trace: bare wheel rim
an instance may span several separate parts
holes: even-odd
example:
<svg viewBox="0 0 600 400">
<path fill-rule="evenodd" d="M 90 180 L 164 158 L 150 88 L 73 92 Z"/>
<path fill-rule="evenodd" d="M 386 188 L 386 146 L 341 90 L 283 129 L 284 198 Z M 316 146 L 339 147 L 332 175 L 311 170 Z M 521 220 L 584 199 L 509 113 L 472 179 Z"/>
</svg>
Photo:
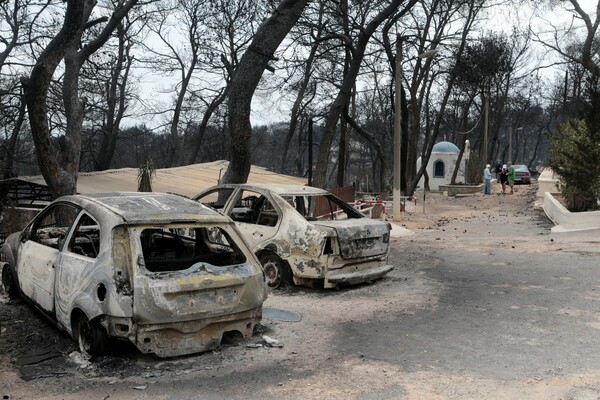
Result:
<svg viewBox="0 0 600 400">
<path fill-rule="evenodd" d="M 82 317 L 79 322 L 78 335 L 78 339 L 80 351 L 88 355 L 92 355 L 94 346 L 94 339 L 93 328 L 86 317 Z"/>
<path fill-rule="evenodd" d="M 277 261 L 273 260 L 268 260 L 263 266 L 264 271 L 265 275 L 265 280 L 268 286 L 274 288 L 279 287 L 282 281 L 282 274 L 281 267 Z"/>
</svg>

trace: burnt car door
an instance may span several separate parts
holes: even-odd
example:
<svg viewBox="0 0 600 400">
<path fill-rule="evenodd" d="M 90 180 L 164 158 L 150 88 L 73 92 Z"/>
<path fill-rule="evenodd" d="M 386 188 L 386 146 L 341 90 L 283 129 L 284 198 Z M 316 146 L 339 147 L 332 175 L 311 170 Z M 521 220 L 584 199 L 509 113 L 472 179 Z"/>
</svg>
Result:
<svg viewBox="0 0 600 400">
<path fill-rule="evenodd" d="M 219 188 L 209 191 L 196 198 L 196 200 L 202 204 L 215 208 L 231 218 L 235 223 L 243 238 L 252 250 L 256 250 L 259 245 L 271 239 L 276 235 L 281 219 L 281 212 L 274 206 L 272 201 L 265 194 L 249 190 L 226 188 Z"/>
<path fill-rule="evenodd" d="M 102 303 L 106 294 L 106 287 L 104 282 L 109 268 L 109 260 L 104 260 L 105 268 L 102 276 L 95 276 L 92 280 L 91 275 L 96 271 L 95 267 L 100 253 L 100 228 L 98 222 L 84 210 L 80 215 L 67 239 L 67 243 L 59 254 L 55 269 L 56 276 L 55 281 L 56 294 L 55 298 L 56 316 L 57 321 L 66 327 L 70 325 L 70 314 L 75 301 L 87 303 L 78 305 L 89 312 L 97 300 Z"/>
<path fill-rule="evenodd" d="M 238 229 L 252 250 L 256 250 L 261 244 L 274 238 L 277 234 L 281 219 L 281 212 L 276 208 L 271 200 L 264 193 L 260 193 L 248 190 L 242 190 L 231 197 L 225 208 L 225 213 L 234 220 Z"/>
<path fill-rule="evenodd" d="M 80 209 L 72 204 L 64 203 L 58 203 L 41 212 L 32 222 L 22 235 L 17 257 L 17 271 L 20 288 L 24 295 L 50 314 L 54 314 L 55 310 L 54 298 L 55 294 L 55 269 L 60 251 L 64 245 L 67 236 Z"/>
</svg>

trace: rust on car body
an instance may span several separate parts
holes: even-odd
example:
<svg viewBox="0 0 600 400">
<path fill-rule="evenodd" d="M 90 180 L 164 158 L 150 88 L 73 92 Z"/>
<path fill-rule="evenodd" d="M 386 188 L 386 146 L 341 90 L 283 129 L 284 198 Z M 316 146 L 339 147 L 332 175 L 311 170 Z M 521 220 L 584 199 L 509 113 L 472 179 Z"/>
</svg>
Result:
<svg viewBox="0 0 600 400">
<path fill-rule="evenodd" d="M 296 185 L 230 184 L 212 187 L 196 195 L 195 199 L 220 211 L 233 219 L 250 247 L 263 262 L 269 285 L 276 288 L 281 282 L 276 278 L 269 280 L 270 263 L 280 267 L 285 279 L 285 268 L 289 268 L 294 283 L 312 286 L 318 281 L 327 289 L 343 284 L 352 284 L 371 281 L 384 275 L 394 268 L 388 262 L 390 223 L 369 219 L 351 206 L 325 190 L 312 187 Z"/>
<path fill-rule="evenodd" d="M 211 350 L 219 346 L 224 332 L 236 331 L 249 338 L 262 315 L 262 305 L 267 293 L 260 264 L 244 242 L 230 219 L 189 199 L 174 195 L 154 193 L 109 193 L 84 196 L 61 197 L 40 213 L 24 231 L 10 236 L 3 247 L 15 285 L 23 296 L 86 347 L 86 337 L 81 338 L 82 321 L 97 330 L 93 333 L 129 340 L 143 352 L 169 357 Z"/>
</svg>

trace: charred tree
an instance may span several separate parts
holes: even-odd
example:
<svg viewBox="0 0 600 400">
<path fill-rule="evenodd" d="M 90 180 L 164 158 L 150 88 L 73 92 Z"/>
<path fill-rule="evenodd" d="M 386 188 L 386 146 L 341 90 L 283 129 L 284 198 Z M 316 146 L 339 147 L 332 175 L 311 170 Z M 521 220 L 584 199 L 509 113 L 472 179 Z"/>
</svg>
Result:
<svg viewBox="0 0 600 400">
<path fill-rule="evenodd" d="M 88 20 L 96 3 L 94 0 L 68 0 L 63 25 L 59 32 L 50 41 L 38 59 L 29 76 L 21 79 L 28 111 L 30 124 L 40 169 L 54 198 L 76 192 L 77 180 L 81 149 L 81 135 L 84 112 L 85 99 L 79 98 L 79 75 L 83 63 L 107 41 L 116 27 L 138 0 L 120 1 L 109 19 Z M 50 133 L 47 114 L 47 97 L 52 78 L 59 63 L 64 60 L 65 64 L 63 87 L 63 100 L 67 121 L 67 125 L 63 136 L 58 139 L 53 138 Z M 98 35 L 82 47 L 80 46 L 84 30 L 103 22 L 107 23 Z"/>
<path fill-rule="evenodd" d="M 251 165 L 250 140 L 252 133 L 252 128 L 250 122 L 251 103 L 254 92 L 269 61 L 273 59 L 273 55 L 285 37 L 298 20 L 309 0 L 282 0 L 277 8 L 263 23 L 258 29 L 250 46 L 243 56 L 235 70 L 230 86 L 230 92 L 228 101 L 229 109 L 228 125 L 231 136 L 231 144 L 230 163 L 223 179 L 223 183 L 243 183 L 247 181 Z"/>
</svg>

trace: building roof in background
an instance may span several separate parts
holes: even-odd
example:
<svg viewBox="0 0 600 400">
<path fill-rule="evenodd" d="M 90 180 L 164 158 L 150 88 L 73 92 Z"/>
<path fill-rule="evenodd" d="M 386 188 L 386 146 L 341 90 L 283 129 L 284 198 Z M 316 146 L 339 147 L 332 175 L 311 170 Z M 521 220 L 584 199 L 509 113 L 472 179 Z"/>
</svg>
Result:
<svg viewBox="0 0 600 400">
<path fill-rule="evenodd" d="M 433 146 L 432 151 L 434 153 L 459 153 L 460 151 L 458 147 L 454 144 L 450 142 L 444 141 L 442 141 L 437 143 Z"/>
<path fill-rule="evenodd" d="M 152 189 L 156 192 L 172 192 L 190 197 L 211 186 L 216 185 L 227 169 L 229 162 L 221 160 L 212 162 L 171 168 L 156 169 L 152 181 Z M 138 183 L 138 168 L 123 168 L 103 171 L 83 173 L 78 173 L 77 193 L 84 194 L 121 191 L 137 191 Z M 296 184 L 303 185 L 308 184 L 306 179 L 276 173 L 262 167 L 252 166 L 248 179 L 248 183 Z M 19 180 L 45 186 L 46 184 L 42 176 L 20 176 Z"/>
</svg>

